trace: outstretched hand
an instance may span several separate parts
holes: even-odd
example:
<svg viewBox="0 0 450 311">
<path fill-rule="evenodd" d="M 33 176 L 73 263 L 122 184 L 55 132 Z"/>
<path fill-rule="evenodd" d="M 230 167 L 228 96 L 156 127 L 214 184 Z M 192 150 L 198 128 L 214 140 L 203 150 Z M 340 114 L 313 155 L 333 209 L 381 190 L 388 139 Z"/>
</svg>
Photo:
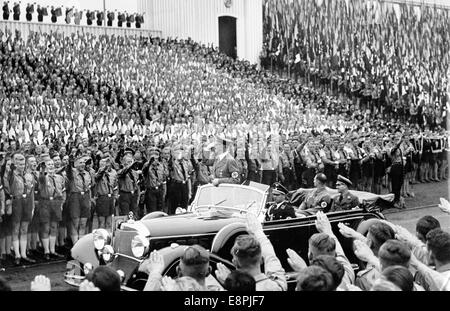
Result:
<svg viewBox="0 0 450 311">
<path fill-rule="evenodd" d="M 215 274 L 218 281 L 223 285 L 228 276 L 231 272 L 223 263 L 218 263 L 217 266 L 217 270 L 215 270 Z"/>
<path fill-rule="evenodd" d="M 43 275 L 37 275 L 31 283 L 31 291 L 51 291 L 51 286 L 50 279 L 47 277 Z"/>
<path fill-rule="evenodd" d="M 354 252 L 357 257 L 362 261 L 366 262 L 370 262 L 372 261 L 374 257 L 374 253 L 366 243 L 358 240 L 355 240 L 354 242 L 355 248 Z"/>
<path fill-rule="evenodd" d="M 141 264 L 139 268 L 139 270 L 148 274 L 157 273 L 162 274 L 164 269 L 164 259 L 162 255 L 157 251 L 155 249 L 150 255 L 148 259 L 144 260 Z"/>
<path fill-rule="evenodd" d="M 247 231 L 250 233 L 256 234 L 257 232 L 261 232 L 263 231 L 261 223 L 257 218 L 255 214 L 250 212 L 248 212 L 247 215 Z"/>
<path fill-rule="evenodd" d="M 450 202 L 447 200 L 443 198 L 440 198 L 440 204 L 438 205 L 441 210 L 445 213 L 450 214 Z"/>
<path fill-rule="evenodd" d="M 298 272 L 307 267 L 307 265 L 306 263 L 301 256 L 298 255 L 295 251 L 291 249 L 287 249 L 286 252 L 288 256 L 287 260 L 289 264 L 294 271 Z"/>
<path fill-rule="evenodd" d="M 330 221 L 329 220 L 325 213 L 318 211 L 316 214 L 315 226 L 320 233 L 325 233 L 331 236 L 333 234 Z"/>
<path fill-rule="evenodd" d="M 339 232 L 344 236 L 344 237 L 353 239 L 358 240 L 364 241 L 366 239 L 365 236 L 353 229 L 342 223 L 338 223 Z"/>
<path fill-rule="evenodd" d="M 79 291 L 99 291 L 101 290 L 97 287 L 91 282 L 87 280 L 85 280 L 80 284 Z"/>
<path fill-rule="evenodd" d="M 167 276 L 164 276 L 161 281 L 163 291 L 178 291 L 180 290 L 175 280 Z"/>
</svg>

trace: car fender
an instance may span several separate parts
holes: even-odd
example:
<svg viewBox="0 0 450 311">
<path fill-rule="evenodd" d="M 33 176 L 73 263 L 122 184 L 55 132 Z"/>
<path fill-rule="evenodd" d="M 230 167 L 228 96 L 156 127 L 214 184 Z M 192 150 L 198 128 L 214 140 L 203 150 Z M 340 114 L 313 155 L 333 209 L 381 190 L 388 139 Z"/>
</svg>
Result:
<svg viewBox="0 0 450 311">
<path fill-rule="evenodd" d="M 376 218 L 369 218 L 371 219 L 367 219 L 360 222 L 357 228 L 357 232 L 358 232 L 364 235 L 367 235 L 369 229 L 373 224 L 381 222 L 380 219 Z"/>
<path fill-rule="evenodd" d="M 141 219 L 141 220 L 152 219 L 157 218 L 164 217 L 168 216 L 168 214 L 164 212 L 158 211 L 154 212 L 148 214 Z"/>
<path fill-rule="evenodd" d="M 211 246 L 211 252 L 217 254 L 222 248 L 229 240 L 231 238 L 237 234 L 239 233 L 246 234 L 247 232 L 247 228 L 245 223 L 240 222 L 236 222 L 227 225 L 220 229 L 218 233 L 216 234 Z"/>
<path fill-rule="evenodd" d="M 90 262 L 94 268 L 100 265 L 100 263 L 95 253 L 95 249 L 93 239 L 93 234 L 91 233 L 84 236 L 75 243 L 71 250 L 71 255 L 73 259 L 78 261 L 83 264 Z"/>
</svg>

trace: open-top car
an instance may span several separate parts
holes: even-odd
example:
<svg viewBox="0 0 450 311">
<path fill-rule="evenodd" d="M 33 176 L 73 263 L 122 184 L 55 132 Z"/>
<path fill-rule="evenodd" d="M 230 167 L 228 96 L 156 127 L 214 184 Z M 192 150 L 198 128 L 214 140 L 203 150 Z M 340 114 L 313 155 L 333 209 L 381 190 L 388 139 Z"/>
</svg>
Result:
<svg viewBox="0 0 450 311">
<path fill-rule="evenodd" d="M 273 245 L 276 253 L 287 273 L 289 282 L 292 270 L 287 261 L 286 249 L 293 249 L 307 261 L 308 240 L 311 235 L 317 232 L 315 225 L 316 216 L 269 221 L 265 221 L 265 215 L 270 197 L 270 188 L 260 184 L 254 184 L 249 186 L 232 184 L 221 184 L 220 186 L 206 185 L 199 188 L 192 203 L 187 211 L 173 216 L 160 212 L 150 213 L 138 221 L 122 219 L 115 219 L 111 233 L 103 229 L 98 229 L 79 240 L 71 250 L 72 261 L 68 265 L 68 271 L 65 276 L 66 283 L 78 285 L 88 270 L 102 264 L 106 264 L 119 271 L 123 278 L 123 288 L 140 290 L 145 286 L 146 275 L 139 272 L 139 266 L 152 250 L 161 250 L 166 258 L 166 274 L 171 275 L 172 268 L 182 254 L 185 245 L 199 244 L 212 252 L 212 262 L 222 262 L 232 268 L 230 251 L 237 235 L 246 234 L 246 213 L 254 213 L 262 223 L 264 231 Z M 380 210 L 393 202 L 393 195 L 377 195 L 365 192 L 351 191 L 360 201 L 359 207 L 352 210 L 335 212 L 327 214 L 336 235 L 340 241 L 349 260 L 358 268 L 358 261 L 352 250 L 352 241 L 341 236 L 336 225 L 340 222 L 364 234 L 375 220 L 384 218 Z M 315 189 L 300 189 L 291 193 L 292 200 L 296 205 L 300 205 L 306 193 Z M 332 198 L 339 194 L 333 189 L 326 189 Z"/>
</svg>

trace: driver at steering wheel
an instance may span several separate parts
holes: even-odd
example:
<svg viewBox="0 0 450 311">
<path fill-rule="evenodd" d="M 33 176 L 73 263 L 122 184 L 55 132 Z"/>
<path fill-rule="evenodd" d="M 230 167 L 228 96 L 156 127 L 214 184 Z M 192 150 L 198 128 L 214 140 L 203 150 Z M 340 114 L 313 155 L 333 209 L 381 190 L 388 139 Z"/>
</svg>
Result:
<svg viewBox="0 0 450 311">
<path fill-rule="evenodd" d="M 286 219 L 296 218 L 295 211 L 294 207 L 288 203 L 286 199 L 286 195 L 290 192 L 280 183 L 277 182 L 272 185 L 272 194 L 274 202 L 268 209 L 266 216 L 266 221 Z"/>
</svg>

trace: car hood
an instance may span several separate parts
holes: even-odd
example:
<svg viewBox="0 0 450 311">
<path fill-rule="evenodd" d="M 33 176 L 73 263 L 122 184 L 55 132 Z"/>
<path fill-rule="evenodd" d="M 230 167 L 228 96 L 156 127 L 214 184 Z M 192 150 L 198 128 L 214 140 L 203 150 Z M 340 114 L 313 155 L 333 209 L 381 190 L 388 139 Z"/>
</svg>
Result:
<svg viewBox="0 0 450 311">
<path fill-rule="evenodd" d="M 195 234 L 195 235 L 209 233 L 215 233 L 225 226 L 231 223 L 238 222 L 245 223 L 245 218 L 241 217 L 220 217 L 214 216 L 210 217 L 204 216 L 199 216 L 192 213 L 186 213 L 188 214 L 183 214 L 150 219 L 145 219 L 140 221 L 149 231 L 151 237 L 168 236 L 173 236 Z"/>
</svg>

